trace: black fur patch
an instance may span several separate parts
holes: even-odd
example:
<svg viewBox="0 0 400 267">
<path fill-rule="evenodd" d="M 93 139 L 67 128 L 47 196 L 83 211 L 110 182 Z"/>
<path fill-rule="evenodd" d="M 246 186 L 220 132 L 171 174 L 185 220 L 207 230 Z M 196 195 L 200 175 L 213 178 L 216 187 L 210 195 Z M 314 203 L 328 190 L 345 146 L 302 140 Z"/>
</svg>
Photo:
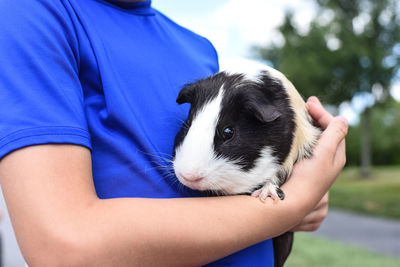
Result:
<svg viewBox="0 0 400 267">
<path fill-rule="evenodd" d="M 218 155 L 234 160 L 239 160 L 241 165 L 244 170 L 248 170 L 252 168 L 259 157 L 263 148 L 268 147 L 273 151 L 273 156 L 276 157 L 278 165 L 283 163 L 289 153 L 293 138 L 294 129 L 295 125 L 294 120 L 294 113 L 290 107 L 287 93 L 281 83 L 264 72 L 259 76 L 260 82 L 249 81 L 244 76 L 238 75 L 229 75 L 226 77 L 229 82 L 224 85 L 225 93 L 222 102 L 222 106 L 214 140 L 214 149 Z M 219 133 L 227 126 L 232 126 L 236 134 L 231 140 L 224 142 Z"/>
<path fill-rule="evenodd" d="M 270 147 L 278 164 L 282 164 L 290 152 L 295 126 L 294 113 L 290 106 L 287 93 L 280 81 L 270 77 L 267 72 L 260 73 L 259 81 L 248 80 L 244 75 L 221 72 L 213 76 L 185 86 L 181 91 L 177 99 L 177 103 L 191 103 L 191 109 L 187 120 L 175 139 L 175 147 L 181 144 L 198 110 L 217 96 L 220 89 L 223 85 L 224 91 L 219 118 L 214 138 L 214 149 L 217 155 L 226 158 L 237 161 L 244 171 L 251 169 L 265 147 Z M 223 132 L 226 127 L 231 127 L 234 131 L 233 138 L 224 141 Z"/>
</svg>

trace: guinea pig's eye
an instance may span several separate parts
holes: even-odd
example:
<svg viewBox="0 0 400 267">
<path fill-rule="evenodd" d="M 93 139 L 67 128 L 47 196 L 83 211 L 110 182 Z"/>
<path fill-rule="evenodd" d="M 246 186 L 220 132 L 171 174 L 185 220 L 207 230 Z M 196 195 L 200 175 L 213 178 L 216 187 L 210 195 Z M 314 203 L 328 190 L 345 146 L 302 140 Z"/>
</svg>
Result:
<svg viewBox="0 0 400 267">
<path fill-rule="evenodd" d="M 223 140 L 226 141 L 232 138 L 234 133 L 233 127 L 227 127 L 223 129 L 222 136 Z"/>
</svg>

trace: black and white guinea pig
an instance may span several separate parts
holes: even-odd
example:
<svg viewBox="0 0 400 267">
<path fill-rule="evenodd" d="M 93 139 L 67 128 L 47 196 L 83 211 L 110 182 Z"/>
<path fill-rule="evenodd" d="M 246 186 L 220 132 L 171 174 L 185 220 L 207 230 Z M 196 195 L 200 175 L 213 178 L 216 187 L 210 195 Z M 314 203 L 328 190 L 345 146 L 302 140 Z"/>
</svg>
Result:
<svg viewBox="0 0 400 267">
<path fill-rule="evenodd" d="M 176 175 L 180 182 L 191 189 L 203 191 L 211 191 L 222 195 L 251 194 L 264 200 L 268 197 L 284 199 L 284 194 L 279 188 L 288 178 L 296 161 L 310 156 L 320 132 L 313 124 L 305 103 L 293 85 L 282 73 L 263 64 L 250 72 L 222 71 L 213 76 L 199 80 L 185 86 L 180 92 L 176 100 L 178 104 L 190 103 L 191 107 L 188 117 L 176 137 L 174 146 L 173 167 Z"/>
</svg>

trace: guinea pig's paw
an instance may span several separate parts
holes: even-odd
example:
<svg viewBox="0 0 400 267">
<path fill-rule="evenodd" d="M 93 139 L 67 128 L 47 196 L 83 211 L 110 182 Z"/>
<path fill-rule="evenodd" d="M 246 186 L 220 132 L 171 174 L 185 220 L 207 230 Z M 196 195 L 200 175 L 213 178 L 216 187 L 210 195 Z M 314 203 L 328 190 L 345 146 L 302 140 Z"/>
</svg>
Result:
<svg viewBox="0 0 400 267">
<path fill-rule="evenodd" d="M 264 202 L 268 197 L 275 201 L 279 199 L 282 200 L 285 198 L 285 195 L 283 191 L 276 185 L 270 182 L 267 182 L 262 188 L 257 190 L 252 193 L 252 196 L 260 198 L 260 200 Z"/>
</svg>

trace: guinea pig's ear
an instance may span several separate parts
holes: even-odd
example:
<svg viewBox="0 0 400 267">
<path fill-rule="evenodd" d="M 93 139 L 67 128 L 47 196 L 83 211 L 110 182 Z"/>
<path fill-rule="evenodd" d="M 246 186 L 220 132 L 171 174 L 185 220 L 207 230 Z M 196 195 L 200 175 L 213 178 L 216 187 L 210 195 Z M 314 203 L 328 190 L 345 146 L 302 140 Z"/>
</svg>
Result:
<svg viewBox="0 0 400 267">
<path fill-rule="evenodd" d="M 179 104 L 188 103 L 192 103 L 193 100 L 195 96 L 194 94 L 195 90 L 195 86 L 192 84 L 186 84 L 181 90 L 176 100 L 177 103 Z"/>
<path fill-rule="evenodd" d="M 274 121 L 277 119 L 282 115 L 277 109 L 274 105 L 269 104 L 253 103 L 250 108 L 256 118 L 261 122 L 266 123 Z"/>
</svg>

